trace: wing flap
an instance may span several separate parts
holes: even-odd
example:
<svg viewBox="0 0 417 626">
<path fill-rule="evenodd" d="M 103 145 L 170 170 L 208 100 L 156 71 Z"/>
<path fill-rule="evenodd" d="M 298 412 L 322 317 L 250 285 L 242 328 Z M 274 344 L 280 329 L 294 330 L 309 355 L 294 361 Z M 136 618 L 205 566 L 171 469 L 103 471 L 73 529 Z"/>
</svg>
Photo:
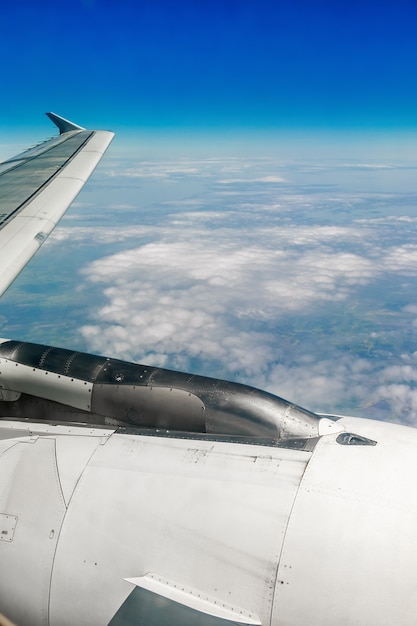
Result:
<svg viewBox="0 0 417 626">
<path fill-rule="evenodd" d="M 167 600 L 189 608 L 199 613 L 205 614 L 218 619 L 224 622 L 230 622 L 247 626 L 261 626 L 260 618 L 256 614 L 241 607 L 237 607 L 218 598 L 211 597 L 205 594 L 200 590 L 186 586 L 182 584 L 171 581 L 154 573 L 148 573 L 146 575 L 134 578 L 124 579 L 137 587 L 148 591 Z M 205 623 L 200 620 L 198 623 Z M 214 623 L 210 619 L 210 624 Z"/>
<path fill-rule="evenodd" d="M 60 135 L 60 141 L 53 139 L 6 162 L 0 168 L 0 267 L 2 268 L 0 278 L 0 295 L 4 292 L 47 238 L 88 179 L 103 155 L 114 135 L 107 131 L 86 131 L 74 125 L 81 130 L 71 130 Z"/>
</svg>

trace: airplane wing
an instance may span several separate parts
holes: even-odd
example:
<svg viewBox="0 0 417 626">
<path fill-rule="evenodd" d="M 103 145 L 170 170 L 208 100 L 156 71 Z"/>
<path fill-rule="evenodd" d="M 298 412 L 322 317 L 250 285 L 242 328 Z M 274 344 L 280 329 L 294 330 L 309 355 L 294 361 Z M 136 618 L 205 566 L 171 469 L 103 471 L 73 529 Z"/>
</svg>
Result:
<svg viewBox="0 0 417 626">
<path fill-rule="evenodd" d="M 0 164 L 0 296 L 6 290 L 53 230 L 86 182 L 100 160 L 115 134 L 107 131 L 93 131 L 87 130 L 53 113 L 47 113 L 48 117 L 55 123 L 60 132 L 59 136 L 48 140 L 31 149 Z"/>
</svg>

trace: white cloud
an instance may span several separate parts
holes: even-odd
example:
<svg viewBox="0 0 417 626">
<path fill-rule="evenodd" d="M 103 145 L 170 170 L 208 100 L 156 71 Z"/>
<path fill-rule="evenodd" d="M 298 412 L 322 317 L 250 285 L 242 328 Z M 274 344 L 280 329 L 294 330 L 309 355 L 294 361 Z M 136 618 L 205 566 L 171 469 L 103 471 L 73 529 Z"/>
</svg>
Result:
<svg viewBox="0 0 417 626">
<path fill-rule="evenodd" d="M 100 227 L 82 226 L 58 227 L 48 239 L 43 246 L 51 246 L 66 242 L 69 244 L 82 243 L 86 245 L 90 243 L 91 245 L 96 246 L 99 244 L 108 244 L 127 241 L 149 236 L 156 230 L 152 227 L 136 225 L 136 226 Z"/>
<path fill-rule="evenodd" d="M 380 163 L 355 163 L 345 163 L 338 167 L 346 168 L 361 169 L 379 170 L 395 169 L 395 165 Z"/>
<path fill-rule="evenodd" d="M 197 368 L 204 373 L 228 377 L 271 390 L 316 410 L 331 411 L 332 407 L 355 406 L 360 410 L 383 403 L 385 413 L 403 418 L 409 407 L 414 411 L 413 366 L 398 357 L 395 366 L 372 362 L 367 358 L 346 350 L 347 340 L 355 342 L 356 327 L 345 326 L 343 337 L 338 335 L 346 310 L 359 327 L 360 341 L 370 345 L 385 341 L 383 331 L 364 333 L 358 293 L 394 276 L 404 281 L 417 275 L 417 248 L 407 234 L 412 217 L 405 215 L 363 215 L 364 202 L 390 203 L 391 197 L 386 194 L 365 195 L 331 188 L 327 191 L 277 189 L 277 184 L 291 179 L 295 170 L 275 163 L 216 160 L 143 163 L 114 172 L 116 176 L 153 182 L 203 177 L 207 184 L 192 196 L 161 201 L 163 216 L 150 220 L 147 212 L 147 225 L 100 226 L 94 229 L 94 244 L 123 244 L 123 251 L 99 258 L 82 269 L 89 291 L 101 295 L 95 299 L 101 303 L 80 330 L 91 351 L 187 370 Z M 73 226 L 56 230 L 55 242 L 81 243 L 91 240 L 91 227 Z M 239 190 L 239 182 L 263 183 L 255 189 Z M 414 310 L 401 307 L 412 331 Z M 320 222 L 322 207 L 328 212 L 328 218 Z M 123 213 L 123 204 L 115 209 Z M 320 175 L 328 176 L 328 168 Z"/>
<path fill-rule="evenodd" d="M 337 359 L 314 359 L 308 354 L 297 362 L 289 365 L 283 363 L 272 366 L 264 380 L 264 386 L 270 389 L 278 390 L 281 395 L 301 404 L 308 404 L 309 408 L 317 411 L 327 412 L 336 406 L 345 403 L 352 403 L 352 399 L 359 404 L 369 399 L 368 375 L 372 366 L 364 359 L 357 358 L 347 355 Z"/>
<path fill-rule="evenodd" d="M 217 182 L 221 184 L 258 183 L 284 183 L 289 182 L 284 178 L 280 176 L 270 175 L 269 176 L 265 176 L 254 178 L 241 178 L 219 179 Z"/>
<path fill-rule="evenodd" d="M 297 351 L 298 363 L 282 349 L 280 336 L 267 326 L 293 315 L 309 316 L 326 302 L 331 306 L 344 302 L 349 306 L 357 288 L 368 284 L 389 272 L 406 272 L 414 271 L 414 256 L 408 246 L 391 250 L 381 249 L 377 259 L 338 250 L 338 244 L 365 240 L 367 249 L 369 235 L 350 228 L 314 226 L 266 229 L 262 222 L 257 231 L 247 233 L 236 225 L 234 238 L 231 229 L 208 229 L 197 227 L 194 220 L 182 215 L 188 228 L 170 226 L 153 232 L 156 241 L 103 258 L 89 265 L 83 272 L 89 282 L 101 287 L 108 303 L 95 312 L 93 322 L 80 329 L 91 350 L 157 365 L 189 370 L 196 359 L 220 370 L 222 375 L 265 388 L 316 410 L 329 411 L 336 406 L 354 404 L 361 406 L 391 399 L 396 407 L 391 410 L 397 416 L 412 402 L 403 392 L 403 401 L 398 404 L 397 380 L 409 376 L 410 367 L 381 370 L 371 386 L 370 381 L 375 372 L 366 360 L 339 354 L 334 350 L 330 359 L 321 356 L 305 361 L 302 349 Z M 311 337 L 307 336 L 306 355 L 311 351 Z"/>
<path fill-rule="evenodd" d="M 66 249 L 75 268 L 79 250 L 88 250 L 88 255 L 79 255 L 84 267 L 72 277 L 89 302 L 90 318 L 83 321 L 80 331 L 89 351 L 237 380 L 269 390 L 318 411 L 356 411 L 417 423 L 417 356 L 403 354 L 417 330 L 415 290 L 417 274 L 417 250 L 411 228 L 417 218 L 402 211 L 401 197 L 388 193 L 362 193 L 340 183 L 340 173 L 354 167 L 290 167 L 272 160 L 214 159 L 144 162 L 118 167 L 116 161 L 110 177 L 123 187 L 95 212 L 100 225 L 90 223 L 92 212 L 79 212 L 57 229 L 46 245 Z M 168 189 L 185 188 L 176 195 L 158 194 L 163 182 L 179 182 Z M 377 166 L 371 176 L 387 176 L 385 169 Z M 297 180 L 297 189 L 286 181 Z M 146 186 L 147 204 L 142 198 Z M 72 284 L 66 293 L 75 292 Z M 304 175 L 305 186 L 298 183 Z"/>
</svg>

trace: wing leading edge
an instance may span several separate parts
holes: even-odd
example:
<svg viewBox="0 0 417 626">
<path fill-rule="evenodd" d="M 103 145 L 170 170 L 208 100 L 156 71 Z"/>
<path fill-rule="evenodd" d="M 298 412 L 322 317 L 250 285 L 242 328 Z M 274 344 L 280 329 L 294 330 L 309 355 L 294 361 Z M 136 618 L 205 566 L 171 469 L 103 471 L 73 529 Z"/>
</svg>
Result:
<svg viewBox="0 0 417 626">
<path fill-rule="evenodd" d="M 0 164 L 0 295 L 2 295 L 50 234 L 80 191 L 97 165 L 114 136 L 112 132 L 87 130 L 53 113 L 47 113 L 48 117 L 55 123 L 60 132 L 59 136 L 46 141 L 31 149 Z"/>
</svg>

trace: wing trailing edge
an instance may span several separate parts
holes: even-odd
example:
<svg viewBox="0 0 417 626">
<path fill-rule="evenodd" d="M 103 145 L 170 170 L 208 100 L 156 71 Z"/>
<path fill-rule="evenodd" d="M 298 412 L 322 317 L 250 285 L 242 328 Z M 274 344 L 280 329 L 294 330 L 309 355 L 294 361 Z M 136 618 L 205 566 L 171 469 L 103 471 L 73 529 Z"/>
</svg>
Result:
<svg viewBox="0 0 417 626">
<path fill-rule="evenodd" d="M 198 589 L 190 587 L 178 582 L 171 581 L 154 573 L 148 573 L 143 576 L 124 579 L 136 587 L 110 622 L 109 626 L 118 626 L 127 622 L 122 619 L 127 612 L 135 616 L 135 622 L 141 626 L 147 623 L 146 618 L 148 611 L 157 618 L 154 623 L 158 623 L 159 626 L 166 626 L 174 624 L 186 624 L 194 623 L 200 626 L 227 626 L 231 624 L 245 626 L 263 626 L 260 618 L 253 612 L 226 602 L 223 598 L 211 597 Z"/>
</svg>

